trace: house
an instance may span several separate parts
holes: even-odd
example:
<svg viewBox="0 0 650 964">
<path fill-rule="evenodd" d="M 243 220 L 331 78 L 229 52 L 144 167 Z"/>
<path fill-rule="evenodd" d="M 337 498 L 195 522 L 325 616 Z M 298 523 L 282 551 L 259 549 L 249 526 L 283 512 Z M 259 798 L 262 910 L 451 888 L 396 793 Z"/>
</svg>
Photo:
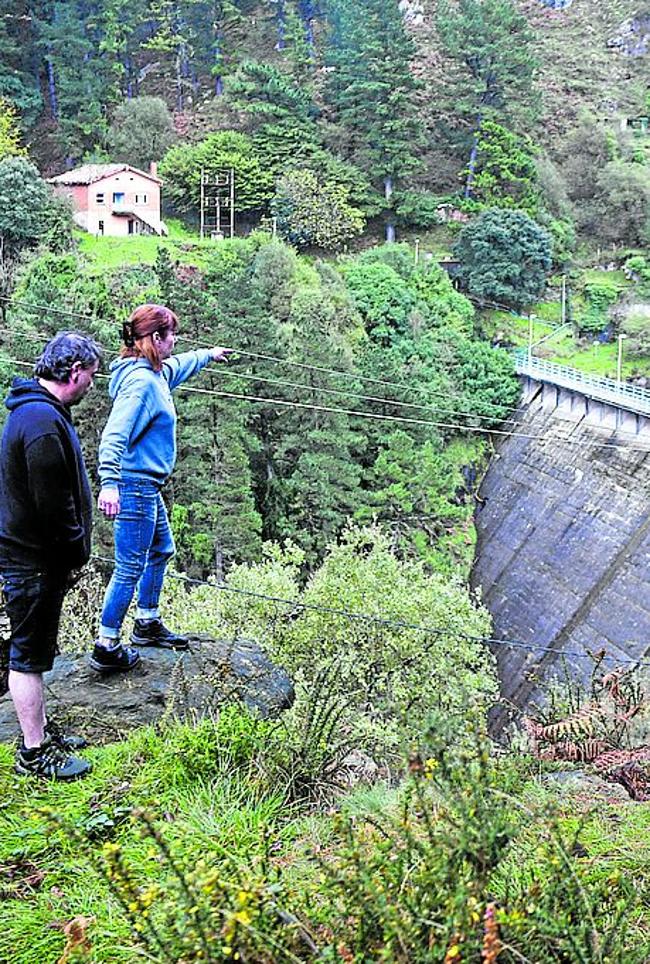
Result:
<svg viewBox="0 0 650 964">
<path fill-rule="evenodd" d="M 93 235 L 124 236 L 142 234 L 164 235 L 168 233 L 160 214 L 160 193 L 161 183 L 152 164 L 152 171 L 148 173 L 124 163 L 109 164 L 88 164 L 65 172 L 48 179 L 56 193 L 69 198 L 73 205 L 75 223 Z"/>
</svg>

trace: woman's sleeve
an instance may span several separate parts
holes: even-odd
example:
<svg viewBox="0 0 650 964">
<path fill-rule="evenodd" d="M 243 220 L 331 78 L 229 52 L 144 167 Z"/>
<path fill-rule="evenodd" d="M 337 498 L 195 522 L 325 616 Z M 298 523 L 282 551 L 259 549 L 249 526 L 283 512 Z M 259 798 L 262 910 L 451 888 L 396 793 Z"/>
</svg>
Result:
<svg viewBox="0 0 650 964">
<path fill-rule="evenodd" d="M 141 395 L 134 391 L 123 393 L 118 392 L 100 441 L 98 471 L 102 487 L 116 487 L 121 478 L 121 466 L 124 450 L 128 444 L 139 416 L 146 404 Z"/>
<path fill-rule="evenodd" d="M 212 355 L 210 349 L 199 349 L 178 354 L 172 356 L 163 363 L 163 373 L 172 391 L 181 384 L 205 368 L 212 360 Z"/>
</svg>

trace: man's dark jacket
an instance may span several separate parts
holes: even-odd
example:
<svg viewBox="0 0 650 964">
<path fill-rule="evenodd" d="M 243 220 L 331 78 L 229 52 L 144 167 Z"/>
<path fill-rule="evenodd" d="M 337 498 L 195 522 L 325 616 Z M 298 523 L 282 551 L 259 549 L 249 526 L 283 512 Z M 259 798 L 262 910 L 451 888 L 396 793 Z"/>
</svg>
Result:
<svg viewBox="0 0 650 964">
<path fill-rule="evenodd" d="M 17 563 L 40 569 L 69 570 L 79 568 L 87 562 L 90 554 L 92 519 L 92 496 L 79 442 L 68 408 L 33 379 L 16 378 L 5 403 L 10 412 L 4 429 L 0 450 L 0 563 Z"/>
</svg>

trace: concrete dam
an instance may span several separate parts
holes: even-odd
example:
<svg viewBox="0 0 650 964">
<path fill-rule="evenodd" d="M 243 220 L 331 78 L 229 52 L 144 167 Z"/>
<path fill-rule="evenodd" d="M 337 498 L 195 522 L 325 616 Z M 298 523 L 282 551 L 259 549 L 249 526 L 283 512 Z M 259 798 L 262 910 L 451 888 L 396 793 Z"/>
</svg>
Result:
<svg viewBox="0 0 650 964">
<path fill-rule="evenodd" d="M 501 682 L 502 703 L 492 719 L 497 731 L 520 709 L 541 699 L 544 682 L 569 670 L 572 676 L 588 684 L 594 665 L 588 653 L 607 652 L 606 668 L 641 662 L 650 677 L 650 648 L 650 392 L 607 379 L 596 378 L 523 355 L 516 364 L 523 381 L 523 394 L 515 425 L 505 424 L 510 433 L 501 438 L 482 484 L 476 519 L 478 541 L 472 581 L 493 617 L 495 639 L 512 641 L 513 645 L 494 644 Z"/>
</svg>

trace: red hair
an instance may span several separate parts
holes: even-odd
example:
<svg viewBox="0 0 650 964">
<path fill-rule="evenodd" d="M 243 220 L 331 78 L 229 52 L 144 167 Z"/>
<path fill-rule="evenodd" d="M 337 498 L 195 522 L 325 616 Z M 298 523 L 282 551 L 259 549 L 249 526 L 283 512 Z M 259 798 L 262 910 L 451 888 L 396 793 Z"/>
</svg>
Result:
<svg viewBox="0 0 650 964">
<path fill-rule="evenodd" d="M 165 306 L 153 304 L 144 304 L 135 309 L 128 321 L 124 323 L 122 333 L 124 344 L 120 352 L 120 358 L 146 358 L 150 363 L 155 371 L 161 371 L 162 363 L 153 335 L 157 332 L 161 337 L 165 337 L 171 329 L 174 333 L 178 327 L 178 319 L 175 313 Z"/>
</svg>

